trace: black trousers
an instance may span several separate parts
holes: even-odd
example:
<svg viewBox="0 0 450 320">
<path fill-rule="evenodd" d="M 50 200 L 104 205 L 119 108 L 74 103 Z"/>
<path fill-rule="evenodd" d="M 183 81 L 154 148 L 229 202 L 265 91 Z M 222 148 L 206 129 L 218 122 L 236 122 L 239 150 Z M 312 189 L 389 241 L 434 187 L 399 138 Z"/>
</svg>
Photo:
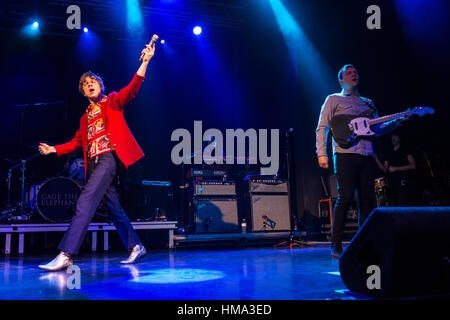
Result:
<svg viewBox="0 0 450 320">
<path fill-rule="evenodd" d="M 332 232 L 332 241 L 341 241 L 343 236 L 347 212 L 354 197 L 355 190 L 357 191 L 358 207 L 358 219 L 359 227 L 361 227 L 365 220 L 376 206 L 376 199 L 374 189 L 374 181 L 376 177 L 376 164 L 373 156 L 364 156 L 357 154 L 353 154 L 335 153 L 334 160 L 338 186 L 338 197 L 334 208 Z"/>
</svg>

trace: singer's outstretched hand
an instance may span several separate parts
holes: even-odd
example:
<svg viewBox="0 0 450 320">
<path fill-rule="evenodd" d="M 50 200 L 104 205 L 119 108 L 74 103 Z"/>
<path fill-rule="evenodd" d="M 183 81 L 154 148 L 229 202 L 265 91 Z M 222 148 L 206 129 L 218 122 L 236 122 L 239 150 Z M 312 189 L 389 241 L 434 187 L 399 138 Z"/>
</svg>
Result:
<svg viewBox="0 0 450 320">
<path fill-rule="evenodd" d="M 50 145 L 44 143 L 40 143 L 39 147 L 38 148 L 39 152 L 43 155 L 47 155 L 51 153 L 56 153 L 56 149 L 52 146 L 48 146 Z"/>
</svg>

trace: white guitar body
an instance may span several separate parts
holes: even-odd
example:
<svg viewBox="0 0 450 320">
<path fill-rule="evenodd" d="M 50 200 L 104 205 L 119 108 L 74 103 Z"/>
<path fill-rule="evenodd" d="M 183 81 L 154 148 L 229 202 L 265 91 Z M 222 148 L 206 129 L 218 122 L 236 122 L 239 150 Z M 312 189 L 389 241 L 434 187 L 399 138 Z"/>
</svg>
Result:
<svg viewBox="0 0 450 320">
<path fill-rule="evenodd" d="M 350 130 L 353 131 L 353 135 L 358 136 L 371 136 L 376 134 L 372 131 L 370 127 L 369 122 L 370 119 L 365 117 L 359 117 L 350 121 L 349 126 Z"/>
</svg>

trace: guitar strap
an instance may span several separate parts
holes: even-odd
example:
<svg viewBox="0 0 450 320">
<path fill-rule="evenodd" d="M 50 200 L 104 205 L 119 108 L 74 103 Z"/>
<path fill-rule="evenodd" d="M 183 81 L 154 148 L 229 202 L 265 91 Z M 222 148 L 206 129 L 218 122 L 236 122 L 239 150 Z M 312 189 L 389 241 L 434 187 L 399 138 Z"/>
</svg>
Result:
<svg viewBox="0 0 450 320">
<path fill-rule="evenodd" d="M 377 109 L 367 101 L 363 98 L 360 96 L 360 98 L 369 108 L 373 110 L 374 114 L 378 113 L 377 112 Z"/>
<path fill-rule="evenodd" d="M 372 111 L 373 109 L 373 113 L 372 116 L 375 116 L 377 113 L 377 109 L 367 101 L 367 100 L 360 96 L 360 98 Z M 368 137 L 362 138 L 360 139 L 362 140 L 368 140 L 373 142 L 373 136 Z"/>
</svg>

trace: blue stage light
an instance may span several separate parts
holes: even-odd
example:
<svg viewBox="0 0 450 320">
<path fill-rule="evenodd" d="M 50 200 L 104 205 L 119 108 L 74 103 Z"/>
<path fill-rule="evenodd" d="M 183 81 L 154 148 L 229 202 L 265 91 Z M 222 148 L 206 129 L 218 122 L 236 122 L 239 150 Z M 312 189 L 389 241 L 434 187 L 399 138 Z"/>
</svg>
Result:
<svg viewBox="0 0 450 320">
<path fill-rule="evenodd" d="M 84 27 L 83 30 L 86 34 L 88 31 L 89 31 L 87 27 Z"/>
<path fill-rule="evenodd" d="M 159 42 L 162 44 L 166 43 L 165 42 L 165 40 L 163 39 Z"/>
<path fill-rule="evenodd" d="M 176 269 L 170 269 L 152 269 L 148 271 L 138 271 L 136 275 L 133 275 L 133 277 L 130 281 L 134 282 L 143 283 L 168 284 L 199 282 L 213 280 L 222 278 L 226 276 L 226 274 L 220 271 L 215 270 L 203 269 L 180 268 Z"/>
<path fill-rule="evenodd" d="M 193 33 L 196 35 L 200 35 L 202 32 L 202 28 L 199 26 L 195 26 L 193 29 Z"/>
<path fill-rule="evenodd" d="M 28 37 L 34 38 L 38 38 L 40 33 L 39 27 L 39 23 L 36 19 L 35 21 L 22 27 L 20 32 L 24 35 Z"/>
</svg>

